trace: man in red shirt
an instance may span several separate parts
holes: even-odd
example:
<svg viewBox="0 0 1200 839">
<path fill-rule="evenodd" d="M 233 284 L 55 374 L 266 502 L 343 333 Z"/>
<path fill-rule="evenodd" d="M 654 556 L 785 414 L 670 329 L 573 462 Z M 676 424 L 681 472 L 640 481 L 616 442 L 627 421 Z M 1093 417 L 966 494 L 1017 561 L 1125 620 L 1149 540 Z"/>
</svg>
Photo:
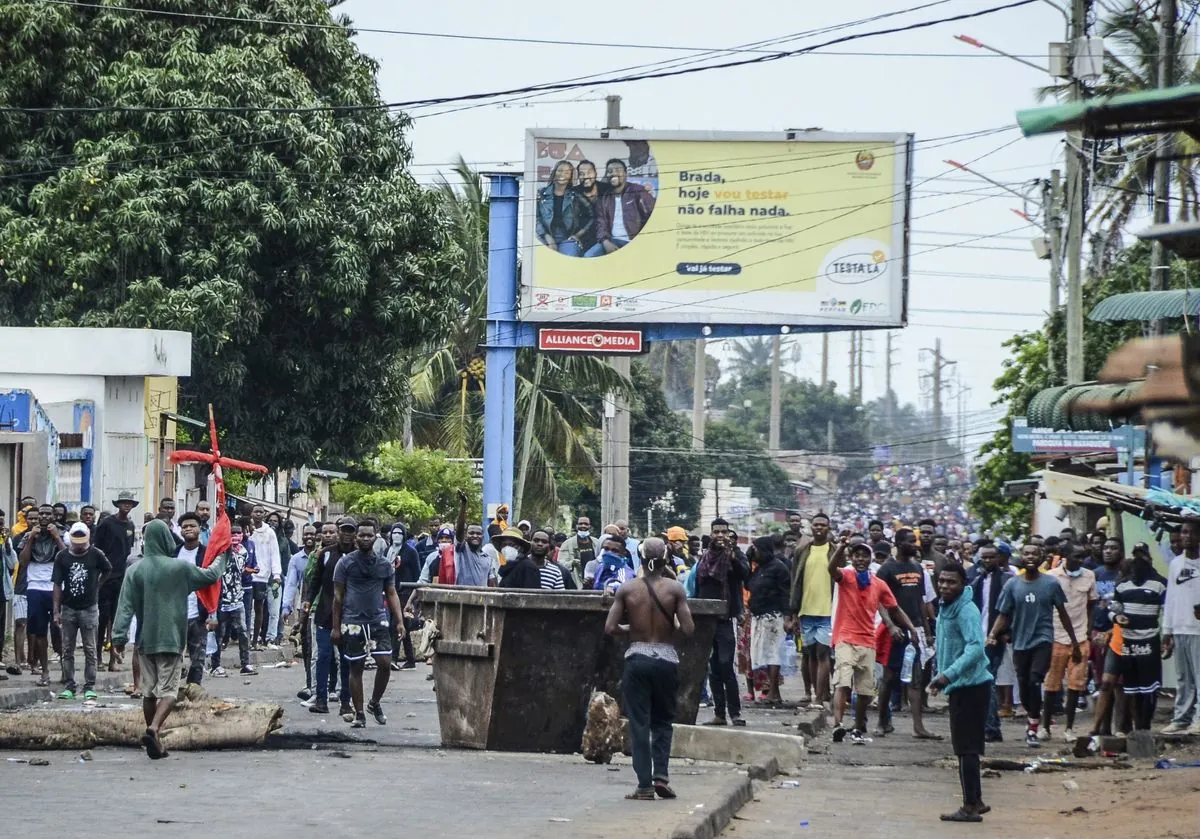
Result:
<svg viewBox="0 0 1200 839">
<path fill-rule="evenodd" d="M 919 637 L 915 628 L 898 604 L 888 585 L 871 573 L 872 548 L 865 542 L 848 547 L 852 568 L 842 568 L 849 538 L 844 535 L 842 548 L 831 554 L 828 569 L 838 594 L 833 624 L 832 639 L 836 663 L 834 681 L 837 688 L 835 696 L 833 741 L 838 744 L 845 739 L 847 732 L 842 721 L 852 690 L 856 696 L 854 729 L 850 733 L 851 742 L 858 745 L 870 742 L 865 732 L 868 708 L 875 693 L 875 615 L 880 608 L 886 609 L 893 622 L 907 631 L 919 650 Z"/>
</svg>

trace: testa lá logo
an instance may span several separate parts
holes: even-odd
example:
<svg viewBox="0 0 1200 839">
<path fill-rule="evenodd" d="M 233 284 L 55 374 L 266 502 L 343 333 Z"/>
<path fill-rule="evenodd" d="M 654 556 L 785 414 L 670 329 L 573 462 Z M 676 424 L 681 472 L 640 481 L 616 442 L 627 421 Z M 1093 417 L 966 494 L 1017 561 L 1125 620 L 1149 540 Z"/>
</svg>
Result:
<svg viewBox="0 0 1200 839">
<path fill-rule="evenodd" d="M 885 246 L 881 243 L 864 240 L 853 240 L 842 243 L 830 251 L 823 262 L 822 275 L 828 282 L 840 285 L 860 285 L 885 278 L 888 274 L 890 262 Z"/>
</svg>

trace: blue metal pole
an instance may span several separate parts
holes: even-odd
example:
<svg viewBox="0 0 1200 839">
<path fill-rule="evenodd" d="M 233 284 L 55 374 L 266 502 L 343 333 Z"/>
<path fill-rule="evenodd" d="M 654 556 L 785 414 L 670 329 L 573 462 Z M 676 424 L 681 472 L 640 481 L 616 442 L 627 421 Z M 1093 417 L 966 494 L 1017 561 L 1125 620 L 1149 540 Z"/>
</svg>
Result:
<svg viewBox="0 0 1200 839">
<path fill-rule="evenodd" d="M 485 533 L 489 512 L 498 504 L 512 505 L 514 471 L 516 384 L 516 356 L 519 334 L 517 319 L 517 269 L 519 180 L 517 175 L 490 174 L 487 333 L 484 421 L 483 510 Z"/>
</svg>

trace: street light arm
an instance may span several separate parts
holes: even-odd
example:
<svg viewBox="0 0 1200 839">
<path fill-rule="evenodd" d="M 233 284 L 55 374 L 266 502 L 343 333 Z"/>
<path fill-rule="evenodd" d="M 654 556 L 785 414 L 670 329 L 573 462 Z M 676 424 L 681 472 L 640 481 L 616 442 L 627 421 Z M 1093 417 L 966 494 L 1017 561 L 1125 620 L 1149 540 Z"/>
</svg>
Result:
<svg viewBox="0 0 1200 839">
<path fill-rule="evenodd" d="M 986 44 L 972 37 L 964 35 L 955 35 L 955 39 L 974 47 L 986 50 L 993 53 L 1010 59 L 1014 61 L 1025 65 L 1048 75 L 1050 74 L 1048 69 L 1023 58 L 1003 51 Z"/>
</svg>

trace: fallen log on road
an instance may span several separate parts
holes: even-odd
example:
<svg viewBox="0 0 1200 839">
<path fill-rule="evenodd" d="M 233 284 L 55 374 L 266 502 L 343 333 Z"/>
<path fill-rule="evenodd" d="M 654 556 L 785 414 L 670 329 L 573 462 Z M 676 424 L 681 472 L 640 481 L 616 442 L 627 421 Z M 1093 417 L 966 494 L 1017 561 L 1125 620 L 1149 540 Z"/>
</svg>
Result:
<svg viewBox="0 0 1200 839">
<path fill-rule="evenodd" d="M 101 746 L 119 746 L 138 747 L 146 727 L 142 709 L 101 709 L 28 710 L 0 715 L 0 749 L 18 750 L 71 749 L 89 749 Z M 161 738 L 167 750 L 192 751 L 229 748 L 241 748 L 261 744 L 269 734 L 282 728 L 283 707 L 275 704 L 239 704 L 206 699 L 178 705 L 166 722 Z"/>
</svg>

